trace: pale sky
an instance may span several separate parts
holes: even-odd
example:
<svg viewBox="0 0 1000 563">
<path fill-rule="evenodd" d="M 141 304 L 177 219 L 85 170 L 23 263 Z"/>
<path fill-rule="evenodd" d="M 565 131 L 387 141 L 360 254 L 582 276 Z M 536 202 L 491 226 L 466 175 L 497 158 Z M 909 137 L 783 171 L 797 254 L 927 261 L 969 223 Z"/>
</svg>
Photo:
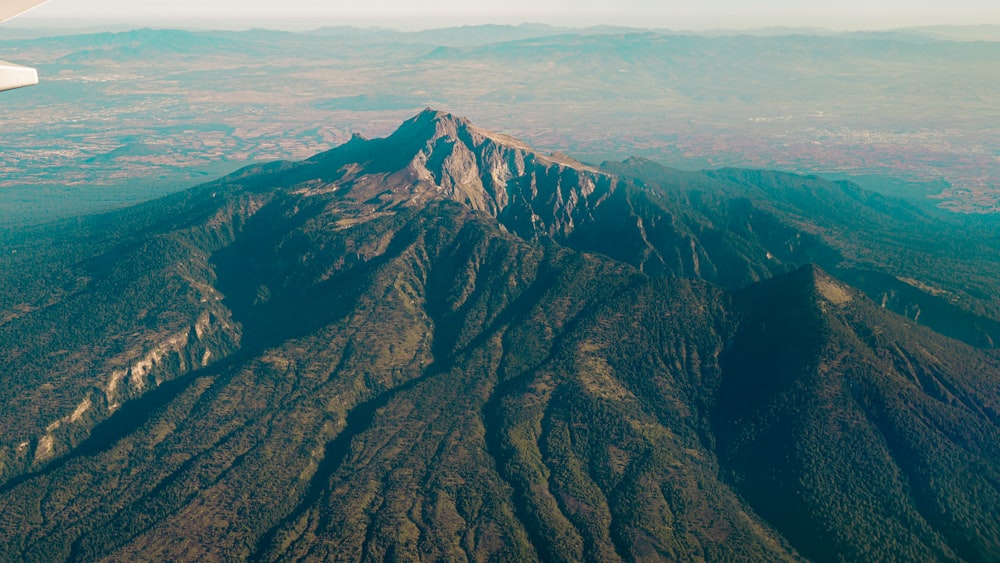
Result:
<svg viewBox="0 0 1000 563">
<path fill-rule="evenodd" d="M 382 26 L 403 29 L 418 29 L 468 24 L 537 22 L 573 26 L 605 24 L 678 29 L 754 28 L 768 26 L 801 26 L 837 29 L 879 29 L 923 25 L 954 24 L 1000 24 L 1000 0 L 436 0 L 425 2 L 405 0 L 49 0 L 49 2 L 8 25 L 31 26 L 113 23 L 166 26 L 181 25 L 200 27 L 239 29 L 254 26 L 287 29 L 307 29 L 337 25 Z"/>
</svg>

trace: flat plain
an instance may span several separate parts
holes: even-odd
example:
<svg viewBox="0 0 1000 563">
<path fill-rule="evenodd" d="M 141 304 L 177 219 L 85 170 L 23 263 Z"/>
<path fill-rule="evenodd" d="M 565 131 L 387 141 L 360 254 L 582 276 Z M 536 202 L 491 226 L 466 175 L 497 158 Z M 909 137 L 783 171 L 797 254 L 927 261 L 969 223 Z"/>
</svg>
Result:
<svg viewBox="0 0 1000 563">
<path fill-rule="evenodd" d="M 5 95 L 0 123 L 0 227 L 21 226 L 133 203 L 194 185 L 253 162 L 302 159 L 346 141 L 355 133 L 370 137 L 385 135 L 414 110 L 429 106 L 458 112 L 488 127 L 521 138 L 544 150 L 564 152 L 592 162 L 638 155 L 683 168 L 738 167 L 771 168 L 855 179 L 866 187 L 963 212 L 995 212 L 1000 168 L 1000 82 L 995 73 L 1000 41 L 951 41 L 924 30 L 854 34 L 700 35 L 607 28 L 577 30 L 527 25 L 456 28 L 412 33 L 335 27 L 302 34 L 257 30 L 243 32 L 155 30 L 69 34 L 6 30 L 0 38 L 2 56 L 39 67 L 42 85 Z"/>
</svg>

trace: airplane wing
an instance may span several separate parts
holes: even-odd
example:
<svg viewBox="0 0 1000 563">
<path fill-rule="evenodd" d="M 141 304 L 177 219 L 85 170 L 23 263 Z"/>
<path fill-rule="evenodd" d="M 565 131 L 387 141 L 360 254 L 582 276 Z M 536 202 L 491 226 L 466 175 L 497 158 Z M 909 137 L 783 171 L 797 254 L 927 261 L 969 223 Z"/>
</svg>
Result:
<svg viewBox="0 0 1000 563">
<path fill-rule="evenodd" d="M 0 4 L 0 22 L 8 20 L 40 5 L 48 0 L 3 0 Z"/>
<path fill-rule="evenodd" d="M 0 61 L 0 91 L 34 85 L 38 83 L 37 71 L 35 69 Z"/>
<path fill-rule="evenodd" d="M 38 84 L 37 70 L 30 68 L 0 61 L 0 91 Z M 0 0 L 0 22 L 8 20 L 46 2 L 48 0 Z"/>
</svg>

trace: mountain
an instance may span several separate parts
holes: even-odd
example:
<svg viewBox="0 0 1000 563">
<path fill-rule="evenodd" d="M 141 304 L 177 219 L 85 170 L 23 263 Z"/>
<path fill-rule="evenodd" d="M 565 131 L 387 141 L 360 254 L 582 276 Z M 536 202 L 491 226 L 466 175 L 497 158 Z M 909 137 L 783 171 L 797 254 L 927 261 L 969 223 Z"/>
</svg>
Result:
<svg viewBox="0 0 1000 563">
<path fill-rule="evenodd" d="M 530 238 L 538 234 L 567 233 L 596 206 L 611 188 L 612 176 L 561 155 L 539 155 L 517 140 L 475 127 L 466 120 L 432 110 L 427 110 L 407 121 L 388 138 L 368 141 L 358 137 L 338 148 L 308 160 L 281 175 L 277 182 L 298 187 L 309 195 L 329 190 L 339 191 L 345 199 L 367 207 L 374 213 L 389 212 L 402 205 L 418 205 L 423 201 L 441 198 L 457 201 L 498 218 L 503 225 Z"/>
<path fill-rule="evenodd" d="M 210 183 L 136 207 L 11 235 L 0 241 L 0 365 L 4 410 L 0 420 L 0 514 L 9 533 L 0 538 L 1 560 L 196 559 L 800 560 L 887 559 L 993 560 L 999 555 L 998 489 L 1000 360 L 986 341 L 963 343 L 890 310 L 933 299 L 960 334 L 982 334 L 996 319 L 988 240 L 966 244 L 959 230 L 928 215 L 901 202 L 817 178 L 759 171 L 678 172 L 641 159 L 592 167 L 558 154 L 541 154 L 525 144 L 443 112 L 424 110 L 383 139 L 359 138 L 303 161 L 254 166 Z M 913 294 L 878 294 L 889 280 L 908 286 Z M 847 285 L 857 271 L 878 278 L 863 289 Z M 971 255 L 983 263 L 941 271 Z"/>
<path fill-rule="evenodd" d="M 996 529 L 997 467 L 991 460 L 1000 459 L 997 435 L 998 365 L 994 356 L 981 357 L 881 309 L 857 291 L 838 282 L 812 265 L 736 293 L 735 305 L 744 323 L 722 360 L 724 379 L 719 388 L 715 427 L 720 463 L 746 499 L 808 558 L 816 560 L 992 560 L 1000 553 L 987 530 Z"/>
</svg>

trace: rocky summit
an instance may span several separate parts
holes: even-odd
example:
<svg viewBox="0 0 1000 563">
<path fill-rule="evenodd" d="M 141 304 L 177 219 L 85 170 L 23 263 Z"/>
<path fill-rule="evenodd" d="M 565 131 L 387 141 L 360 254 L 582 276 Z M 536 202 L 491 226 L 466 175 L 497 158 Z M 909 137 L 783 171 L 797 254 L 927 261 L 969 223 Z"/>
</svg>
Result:
<svg viewBox="0 0 1000 563">
<path fill-rule="evenodd" d="M 538 235 L 569 235 L 578 221 L 585 221 L 615 187 L 614 176 L 559 154 L 541 155 L 516 139 L 476 127 L 464 119 L 428 108 L 404 123 L 388 138 L 367 140 L 357 136 L 343 146 L 304 161 L 282 175 L 280 182 L 293 186 L 304 194 L 338 193 L 340 197 L 374 213 L 384 212 L 402 206 L 418 206 L 427 201 L 444 199 L 452 200 L 495 217 L 506 227 L 528 238 Z"/>
</svg>

